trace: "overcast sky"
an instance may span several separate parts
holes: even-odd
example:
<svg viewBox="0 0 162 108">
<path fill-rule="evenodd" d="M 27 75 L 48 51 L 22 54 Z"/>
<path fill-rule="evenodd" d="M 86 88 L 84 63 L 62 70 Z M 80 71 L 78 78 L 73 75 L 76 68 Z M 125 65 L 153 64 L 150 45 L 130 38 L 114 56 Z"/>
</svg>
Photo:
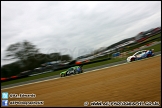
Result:
<svg viewBox="0 0 162 108">
<path fill-rule="evenodd" d="M 17 42 L 21 42 L 24 40 L 28 40 L 39 48 L 40 52 L 44 53 L 61 52 L 61 54 L 69 54 L 74 58 L 83 54 L 88 53 L 92 51 L 101 47 L 106 47 L 114 43 L 126 38 L 132 37 L 138 34 L 139 32 L 149 30 L 149 29 L 161 26 L 161 1 L 129 1 L 101 1 L 103 2 L 95 1 L 60 1 L 1 1 L 1 66 L 8 63 L 13 61 L 4 61 L 5 51 L 9 45 L 13 44 Z"/>
</svg>

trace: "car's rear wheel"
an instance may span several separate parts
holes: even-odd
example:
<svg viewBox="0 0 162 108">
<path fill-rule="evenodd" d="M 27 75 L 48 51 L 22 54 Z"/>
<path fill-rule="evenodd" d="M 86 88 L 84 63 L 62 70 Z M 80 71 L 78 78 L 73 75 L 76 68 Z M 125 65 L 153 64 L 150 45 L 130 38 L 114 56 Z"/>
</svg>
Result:
<svg viewBox="0 0 162 108">
<path fill-rule="evenodd" d="M 83 70 L 81 69 L 80 73 L 83 73 Z"/>
<path fill-rule="evenodd" d="M 147 57 L 151 57 L 151 54 L 148 54 Z"/>
</svg>

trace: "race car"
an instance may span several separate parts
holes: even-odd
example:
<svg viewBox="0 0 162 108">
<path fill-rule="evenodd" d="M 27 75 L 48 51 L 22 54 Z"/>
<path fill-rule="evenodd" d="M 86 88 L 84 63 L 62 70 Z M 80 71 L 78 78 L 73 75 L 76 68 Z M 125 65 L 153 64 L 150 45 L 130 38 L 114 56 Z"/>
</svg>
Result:
<svg viewBox="0 0 162 108">
<path fill-rule="evenodd" d="M 68 76 L 74 74 L 78 74 L 83 72 L 82 67 L 83 66 L 76 66 L 69 68 L 69 69 L 60 73 L 60 76 L 63 77 Z"/>
<path fill-rule="evenodd" d="M 155 49 L 150 49 L 152 50 L 142 50 L 137 52 L 131 56 L 130 55 L 127 59 L 127 62 L 130 62 L 138 60 L 149 57 L 154 56 L 154 52 L 152 51 Z"/>
</svg>

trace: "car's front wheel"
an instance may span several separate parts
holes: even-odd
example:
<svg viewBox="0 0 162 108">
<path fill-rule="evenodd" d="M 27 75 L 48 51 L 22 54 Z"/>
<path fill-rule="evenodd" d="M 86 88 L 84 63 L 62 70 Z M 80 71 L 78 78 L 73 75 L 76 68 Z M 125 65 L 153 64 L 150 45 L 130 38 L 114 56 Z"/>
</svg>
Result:
<svg viewBox="0 0 162 108">
<path fill-rule="evenodd" d="M 136 58 L 131 58 L 130 62 L 131 60 L 131 62 L 136 60 L 134 59 Z"/>
</svg>

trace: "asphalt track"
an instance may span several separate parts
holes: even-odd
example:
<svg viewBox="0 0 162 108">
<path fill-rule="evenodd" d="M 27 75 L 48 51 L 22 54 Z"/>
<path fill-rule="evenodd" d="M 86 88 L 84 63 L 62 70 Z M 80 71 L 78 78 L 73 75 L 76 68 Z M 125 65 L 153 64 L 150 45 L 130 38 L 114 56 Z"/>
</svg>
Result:
<svg viewBox="0 0 162 108">
<path fill-rule="evenodd" d="M 9 98 L 9 101 L 44 101 L 44 106 L 51 106 L 55 107 L 60 106 L 84 106 L 84 102 L 86 101 L 90 102 L 95 101 L 100 101 L 104 102 L 109 101 L 129 101 L 137 102 L 135 101 L 153 102 L 155 101 L 160 103 L 161 106 L 161 55 L 154 57 L 137 61 L 130 63 L 126 63 L 122 65 L 116 66 L 109 68 L 105 68 L 101 70 L 98 70 L 91 72 L 84 73 L 79 75 L 75 75 L 63 78 L 60 78 L 29 85 L 17 87 L 10 89 L 1 90 L 1 92 L 18 93 L 32 93 L 36 94 L 36 98 Z"/>
<path fill-rule="evenodd" d="M 53 76 L 42 78 L 37 79 L 23 82 L 13 84 L 2 86 L 1 85 L 1 89 L 6 89 L 4 88 L 12 87 L 25 84 L 36 82 L 46 80 L 61 77 L 58 75 L 54 75 L 56 76 Z M 104 65 L 91 68 L 87 69 L 85 69 L 82 71 L 86 72 L 94 70 L 103 68 L 112 66 L 121 64 L 126 62 L 126 60 L 121 61 L 117 62 Z M 161 54 L 161 51 L 157 52 L 156 51 L 155 55 Z"/>
</svg>

